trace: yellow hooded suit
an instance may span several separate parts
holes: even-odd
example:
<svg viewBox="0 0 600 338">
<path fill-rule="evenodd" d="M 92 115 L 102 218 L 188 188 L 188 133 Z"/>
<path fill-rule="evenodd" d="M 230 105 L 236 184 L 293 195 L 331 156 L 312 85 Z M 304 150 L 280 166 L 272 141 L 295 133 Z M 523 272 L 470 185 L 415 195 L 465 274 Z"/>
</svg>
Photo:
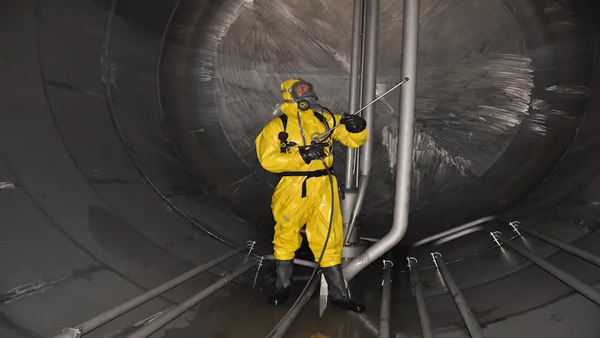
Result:
<svg viewBox="0 0 600 338">
<path fill-rule="evenodd" d="M 334 207 L 332 230 L 320 266 L 324 268 L 341 264 L 341 253 L 343 246 L 343 226 L 338 193 L 335 193 L 335 201 L 331 201 L 332 194 L 328 175 L 318 177 L 294 176 L 282 176 L 276 187 L 272 199 L 271 208 L 276 222 L 274 240 L 274 255 L 277 260 L 292 260 L 302 241 L 300 230 L 306 223 L 306 236 L 316 261 L 320 257 L 329 227 L 331 208 Z M 281 118 L 276 118 L 268 122 L 255 141 L 258 160 L 264 169 L 273 173 L 322 171 L 325 167 L 319 159 L 307 164 L 300 155 L 298 148 L 292 147 L 286 153 L 281 152 L 279 133 L 285 129 Z M 294 142 L 299 145 L 310 145 L 311 135 L 324 132 L 328 129 L 311 108 L 305 111 L 299 109 L 290 92 L 292 87 L 300 79 L 291 79 L 280 84 L 285 102 L 279 108 L 287 117 L 288 142 Z M 367 139 L 367 129 L 357 133 L 349 133 L 344 125 L 340 125 L 332 134 L 333 139 L 337 140 L 347 147 L 356 148 L 362 145 Z M 340 121 L 341 115 L 322 114 L 330 128 Z M 333 165 L 333 156 L 325 157 L 328 168 Z M 334 188 L 339 186 L 334 176 Z"/>
</svg>

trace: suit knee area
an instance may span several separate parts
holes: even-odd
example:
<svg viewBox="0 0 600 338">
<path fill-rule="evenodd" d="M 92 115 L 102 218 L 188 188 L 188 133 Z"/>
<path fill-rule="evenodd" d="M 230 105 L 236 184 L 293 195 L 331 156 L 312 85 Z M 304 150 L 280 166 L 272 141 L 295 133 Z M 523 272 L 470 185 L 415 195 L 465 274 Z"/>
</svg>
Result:
<svg viewBox="0 0 600 338">
<path fill-rule="evenodd" d="M 278 252 L 275 248 L 274 257 L 275 259 L 284 261 L 291 260 L 295 258 L 295 252 Z"/>
<path fill-rule="evenodd" d="M 341 255 L 337 255 L 333 256 L 324 256 L 322 260 L 321 259 L 320 267 L 322 268 L 326 268 L 337 265 L 341 264 Z M 318 261 L 318 257 L 316 257 L 314 261 Z"/>
</svg>

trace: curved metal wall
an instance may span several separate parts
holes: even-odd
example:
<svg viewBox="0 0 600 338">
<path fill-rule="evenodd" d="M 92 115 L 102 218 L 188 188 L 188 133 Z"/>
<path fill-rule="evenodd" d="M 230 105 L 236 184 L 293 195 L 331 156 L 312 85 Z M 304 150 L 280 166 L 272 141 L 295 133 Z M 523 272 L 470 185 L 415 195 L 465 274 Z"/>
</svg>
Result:
<svg viewBox="0 0 600 338">
<path fill-rule="evenodd" d="M 503 210 L 512 205 L 540 183 L 564 153 L 578 126 L 589 92 L 591 60 L 582 9 L 576 2 L 484 1 L 421 1 L 418 90 L 411 225 L 407 235 L 411 240 L 436 233 L 449 226 Z M 182 1 L 167 38 L 161 72 L 161 91 L 168 125 L 181 156 L 202 186 L 238 214 L 260 226 L 273 224 L 268 205 L 274 179 L 260 168 L 254 150 L 254 138 L 268 120 L 272 119 L 280 102 L 279 83 L 296 75 L 314 83 L 322 103 L 341 113 L 347 106 L 352 5 L 350 0 L 319 2 L 286 2 L 229 0 L 210 2 Z M 398 91 L 377 103 L 373 138 L 375 142 L 372 177 L 361 224 L 369 236 L 381 236 L 391 221 L 398 102 Z M 400 80 L 402 0 L 382 0 L 378 60 L 378 89 L 382 92 Z M 337 151 L 336 167 L 344 169 L 344 151 Z"/>
<path fill-rule="evenodd" d="M 1 163 L 2 235 L 0 241 L 2 276 L 0 280 L 1 300 L 0 337 L 30 337 L 51 336 L 67 325 L 73 325 L 231 249 L 224 241 L 237 245 L 257 236 L 246 222 L 218 207 L 208 196 L 201 194 L 187 171 L 174 154 L 164 131 L 156 81 L 164 31 L 176 2 L 166 3 L 146 11 L 142 17 L 135 15 L 142 3 L 87 1 L 22 1 L 2 4 L 2 90 L 9 100 L 4 101 L 1 128 Z M 127 315 L 124 319 L 93 334 L 105 336 L 180 301 L 219 278 L 217 274 L 235 262 L 229 262 Z M 128 13 L 142 21 L 127 22 Z"/>
<path fill-rule="evenodd" d="M 342 110 L 345 106 L 350 1 L 272 4 L 267 1 L 163 1 L 151 4 L 138 0 L 26 0 L 0 4 L 0 90 L 3 111 L 0 126 L 0 212 L 3 234 L 0 239 L 0 337 L 47 337 L 115 305 L 237 245 L 269 234 L 269 201 L 273 177 L 258 169 L 252 154 L 252 136 L 270 116 L 278 100 L 277 81 L 297 72 L 313 81 L 330 107 Z M 415 202 L 408 242 L 468 220 L 518 204 L 501 215 L 504 221 L 516 219 L 598 254 L 598 133 L 598 29 L 593 21 L 598 5 L 588 1 L 472 1 L 423 1 L 417 157 Z M 488 337 L 565 337 L 576 332 L 579 338 L 597 337 L 599 308 L 514 254 L 495 248 L 488 234 L 477 234 L 439 247 Z M 283 313 L 265 306 L 263 293 L 247 291 L 254 275 L 246 275 L 243 288 L 232 284 L 159 332 L 156 336 L 263 336 Z M 121 337 L 217 279 L 218 274 L 240 261 L 231 261 L 91 333 L 89 337 Z M 418 252 L 432 320 L 439 337 L 462 337 L 461 320 L 425 252 Z M 399 77 L 399 1 L 383 1 L 379 87 L 389 87 Z M 376 191 L 389 191 L 389 145 L 393 140 L 396 95 L 378 107 Z M 409 338 L 418 336 L 418 327 L 405 272 L 397 273 L 395 328 Z M 527 242 L 534 250 L 592 285 L 600 281 L 600 270 L 536 241 Z M 379 267 L 373 266 L 358 278 L 365 290 L 356 296 L 368 302 L 371 316 L 377 317 Z M 390 196 L 373 194 L 366 215 L 373 220 L 372 235 L 386 231 Z M 311 304 L 293 333 L 301 337 L 322 324 Z M 295 44 L 293 18 L 303 27 Z M 335 328 L 341 318 L 328 318 L 328 326 Z M 405 259 L 399 252 L 396 267 Z M 261 282 L 270 275 L 263 270 Z"/>
</svg>

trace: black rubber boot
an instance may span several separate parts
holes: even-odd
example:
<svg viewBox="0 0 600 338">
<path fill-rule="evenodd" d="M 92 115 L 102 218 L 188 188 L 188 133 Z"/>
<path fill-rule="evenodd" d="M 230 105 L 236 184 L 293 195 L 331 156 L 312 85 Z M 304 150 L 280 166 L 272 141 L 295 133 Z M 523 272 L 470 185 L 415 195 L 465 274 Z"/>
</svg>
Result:
<svg viewBox="0 0 600 338">
<path fill-rule="evenodd" d="M 291 284 L 291 279 L 294 265 L 293 260 L 276 260 L 275 262 L 277 275 L 276 282 L 276 290 L 275 294 L 268 299 L 268 303 L 272 305 L 277 306 L 282 305 L 287 299 L 289 295 Z"/>
<path fill-rule="evenodd" d="M 333 303 L 346 309 L 354 312 L 361 313 L 366 309 L 364 305 L 357 303 L 350 299 L 346 288 L 341 265 L 337 265 L 325 268 L 324 267 L 323 272 L 327 282 L 329 290 L 329 298 Z"/>
</svg>

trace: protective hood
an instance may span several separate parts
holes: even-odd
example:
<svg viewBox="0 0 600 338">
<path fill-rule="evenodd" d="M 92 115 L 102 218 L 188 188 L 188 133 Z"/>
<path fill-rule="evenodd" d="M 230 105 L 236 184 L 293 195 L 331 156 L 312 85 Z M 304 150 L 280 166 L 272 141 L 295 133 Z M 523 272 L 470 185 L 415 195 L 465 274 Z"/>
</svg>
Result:
<svg viewBox="0 0 600 338">
<path fill-rule="evenodd" d="M 301 81 L 302 80 L 298 79 L 293 78 L 295 79 L 290 79 L 283 82 L 282 82 L 280 87 L 284 101 L 287 102 L 295 102 L 294 98 L 292 94 L 292 89 L 293 85 Z"/>
</svg>

